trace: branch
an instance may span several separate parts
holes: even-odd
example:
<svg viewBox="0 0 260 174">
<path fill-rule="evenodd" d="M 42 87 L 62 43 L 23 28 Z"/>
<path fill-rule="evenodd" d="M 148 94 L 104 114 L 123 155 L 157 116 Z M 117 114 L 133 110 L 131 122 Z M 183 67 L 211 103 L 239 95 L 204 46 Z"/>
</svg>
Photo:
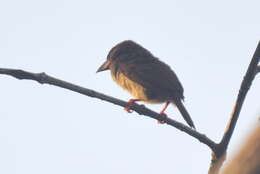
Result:
<svg viewBox="0 0 260 174">
<path fill-rule="evenodd" d="M 41 84 L 48 84 L 56 86 L 70 90 L 91 97 L 100 99 L 114 104 L 123 107 L 127 107 L 128 103 L 119 99 L 100 93 L 90 89 L 84 88 L 80 86 L 52 77 L 44 73 L 33 73 L 26 71 L 16 69 L 12 69 L 0 68 L 0 74 L 2 74 L 9 75 L 21 80 L 25 79 L 29 80 L 33 80 L 38 82 Z M 174 120 L 170 118 L 163 118 L 160 114 L 153 111 L 147 108 L 143 105 L 140 105 L 135 103 L 130 109 L 134 111 L 141 115 L 144 115 L 150 117 L 159 121 L 164 121 L 165 123 L 174 127 L 181 131 L 182 131 L 195 138 L 204 144 L 205 144 L 213 151 L 215 151 L 216 144 L 210 139 L 205 135 L 198 132 L 181 123 Z"/>
<path fill-rule="evenodd" d="M 242 107 L 246 96 L 257 73 L 255 72 L 259 72 L 260 66 L 258 65 L 260 58 L 260 42 L 259 42 L 252 59 L 250 63 L 247 71 L 241 84 L 240 88 L 235 105 L 225 132 L 219 144 L 217 144 L 216 149 L 212 156 L 212 161 L 209 173 L 213 174 L 214 173 L 218 173 L 221 166 L 225 159 L 227 149 L 231 138 L 233 133 Z"/>
<path fill-rule="evenodd" d="M 255 77 L 255 72 L 257 68 L 259 71 L 259 67 L 258 65 L 260 58 L 260 42 L 259 42 L 252 59 L 249 65 L 248 69 L 244 78 L 241 85 L 239 92 L 234 109 L 232 114 L 231 115 L 230 121 L 225 132 L 223 137 L 220 143 L 221 148 L 227 149 L 227 147 L 229 143 L 235 127 L 243 104 L 247 94 Z"/>
</svg>

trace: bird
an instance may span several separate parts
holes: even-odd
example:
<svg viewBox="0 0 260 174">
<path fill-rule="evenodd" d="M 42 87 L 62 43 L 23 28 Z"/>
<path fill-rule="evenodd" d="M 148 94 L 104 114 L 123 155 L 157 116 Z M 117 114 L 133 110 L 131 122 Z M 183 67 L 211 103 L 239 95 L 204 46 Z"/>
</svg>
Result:
<svg viewBox="0 0 260 174">
<path fill-rule="evenodd" d="M 153 55 L 150 51 L 143 47 L 139 44 L 131 40 L 126 40 L 119 43 L 112 48 L 108 53 L 106 61 L 97 69 L 96 73 L 103 71 L 110 70 L 112 78 L 115 82 L 125 90 L 129 92 L 134 98 L 129 100 L 128 104 L 125 108 L 126 111 L 130 112 L 131 108 L 135 102 L 141 101 L 145 103 L 156 104 L 165 103 L 164 108 L 160 111 L 160 115 L 167 118 L 165 111 L 169 104 L 171 103 L 177 106 L 177 107 L 184 119 L 191 128 L 195 129 L 195 126 L 190 116 L 183 103 L 184 99 L 184 91 L 183 87 L 174 71 L 165 63 L 158 58 Z M 162 120 L 161 123 L 165 123 Z"/>
</svg>

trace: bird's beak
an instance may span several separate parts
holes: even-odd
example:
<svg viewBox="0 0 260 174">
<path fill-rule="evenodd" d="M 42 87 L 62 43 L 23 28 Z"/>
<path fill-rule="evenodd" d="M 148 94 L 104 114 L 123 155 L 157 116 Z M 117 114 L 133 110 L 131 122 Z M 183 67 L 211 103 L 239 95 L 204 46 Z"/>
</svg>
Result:
<svg viewBox="0 0 260 174">
<path fill-rule="evenodd" d="M 106 60 L 98 69 L 96 72 L 97 73 L 103 71 L 108 70 L 110 65 L 110 61 L 108 60 Z"/>
</svg>

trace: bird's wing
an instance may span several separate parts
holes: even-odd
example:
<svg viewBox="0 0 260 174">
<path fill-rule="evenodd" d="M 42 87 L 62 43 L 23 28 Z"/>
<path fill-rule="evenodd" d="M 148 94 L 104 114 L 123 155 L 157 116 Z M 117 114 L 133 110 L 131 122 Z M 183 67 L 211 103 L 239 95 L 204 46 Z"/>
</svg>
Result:
<svg viewBox="0 0 260 174">
<path fill-rule="evenodd" d="M 192 127 L 195 128 L 194 124 L 189 114 L 181 101 L 184 97 L 183 96 L 183 88 L 176 75 L 169 66 L 162 62 L 158 60 L 154 60 L 147 62 L 139 62 L 138 64 L 132 63 L 125 64 L 121 64 L 119 68 L 121 73 L 123 73 L 126 77 L 142 86 L 147 89 L 146 94 L 151 99 L 157 99 L 161 97 L 168 99 L 172 100 L 175 104 L 181 113 L 186 122 Z"/>
<path fill-rule="evenodd" d="M 183 99 L 183 88 L 176 75 L 171 69 L 169 66 L 162 62 L 157 59 L 145 62 L 127 63 L 123 63 L 119 66 L 120 72 L 121 72 L 131 80 L 141 85 L 147 89 L 151 89 L 157 91 L 163 91 L 170 95 L 174 95 L 171 97 L 176 97 L 180 99 Z"/>
</svg>

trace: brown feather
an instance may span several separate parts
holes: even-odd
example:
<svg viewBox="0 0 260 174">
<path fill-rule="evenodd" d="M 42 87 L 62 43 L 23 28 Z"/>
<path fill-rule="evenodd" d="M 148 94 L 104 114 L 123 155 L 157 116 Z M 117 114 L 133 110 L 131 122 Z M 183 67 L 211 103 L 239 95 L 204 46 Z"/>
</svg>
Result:
<svg viewBox="0 0 260 174">
<path fill-rule="evenodd" d="M 132 41 L 125 41 L 118 44 L 110 50 L 107 59 L 113 80 L 120 86 L 131 94 L 136 98 L 148 103 L 155 103 L 170 102 L 175 104 L 188 124 L 192 127 L 195 128 L 194 124 L 182 102 L 184 98 L 183 93 L 183 88 L 178 78 L 173 70 L 166 64 L 155 57 L 146 49 Z"/>
</svg>

